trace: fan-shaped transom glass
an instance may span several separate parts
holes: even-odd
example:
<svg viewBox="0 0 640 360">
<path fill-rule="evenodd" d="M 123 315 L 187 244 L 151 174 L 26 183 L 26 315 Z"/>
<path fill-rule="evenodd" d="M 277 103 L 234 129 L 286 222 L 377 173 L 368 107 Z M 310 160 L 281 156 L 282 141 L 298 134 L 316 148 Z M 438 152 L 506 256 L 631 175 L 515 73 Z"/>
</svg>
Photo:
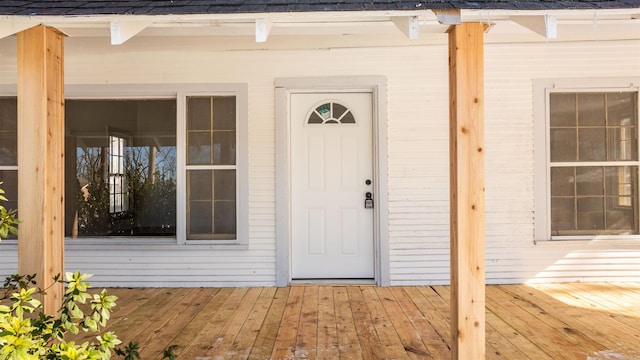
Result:
<svg viewBox="0 0 640 360">
<path fill-rule="evenodd" d="M 344 106 L 336 102 L 327 102 L 315 108 L 310 114 L 307 121 L 308 124 L 355 124 L 355 119 L 351 111 Z"/>
</svg>

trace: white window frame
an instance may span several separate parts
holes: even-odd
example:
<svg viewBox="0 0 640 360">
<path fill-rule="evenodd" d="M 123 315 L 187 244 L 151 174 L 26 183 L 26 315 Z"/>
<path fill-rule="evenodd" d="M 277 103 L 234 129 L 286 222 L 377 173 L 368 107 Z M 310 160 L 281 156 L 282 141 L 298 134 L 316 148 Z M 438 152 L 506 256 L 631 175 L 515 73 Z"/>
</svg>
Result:
<svg viewBox="0 0 640 360">
<path fill-rule="evenodd" d="M 109 139 L 108 156 L 108 171 L 107 182 L 109 195 L 109 214 L 116 214 L 129 210 L 129 195 L 126 191 L 127 181 L 125 171 L 125 148 L 129 140 L 123 135 L 119 133 L 110 131 L 108 135 Z M 115 191 L 115 184 L 118 183 L 117 179 L 119 179 L 120 185 L 119 191 Z M 117 142 L 117 149 L 114 150 L 114 138 Z M 114 163 L 117 163 L 116 168 L 114 170 Z M 119 203 L 115 200 L 119 199 Z"/>
<path fill-rule="evenodd" d="M 8 87 L 4 87 L 0 88 L 0 97 L 16 97 L 17 93 L 14 86 L 10 88 Z M 19 166 L 15 165 L 0 165 L 0 171 L 17 171 Z"/>
<path fill-rule="evenodd" d="M 535 146 L 534 150 L 535 162 L 535 220 L 534 237 L 536 242 L 567 240 L 640 240 L 640 235 L 564 235 L 560 236 L 552 235 L 551 230 L 551 185 L 550 172 L 551 166 L 549 145 L 550 133 L 550 123 L 549 94 L 553 92 L 612 92 L 616 91 L 637 92 L 640 100 L 640 78 L 609 78 L 605 79 L 539 79 L 533 81 L 533 99 Z M 636 161 L 606 162 L 609 165 L 628 165 L 640 167 L 640 159 Z M 598 162 L 593 164 L 601 167 L 604 162 Z M 636 194 L 636 201 L 640 201 L 640 194 Z M 581 165 L 588 165 L 588 162 L 582 162 Z M 640 133 L 637 137 L 640 144 Z"/>
<path fill-rule="evenodd" d="M 0 97 L 17 97 L 17 89 L 15 85 L 0 85 Z M 0 165 L 0 171 L 18 171 L 18 165 Z M 16 239 L 4 239 L 0 244 L 4 243 L 9 244 L 14 244 L 18 243 Z"/>
<path fill-rule="evenodd" d="M 177 98 L 177 110 L 182 119 L 178 121 L 179 125 L 177 131 L 177 147 L 182 150 L 178 155 L 178 161 L 177 206 L 179 210 L 176 227 L 178 244 L 187 244 L 248 245 L 248 239 L 248 126 L 248 89 L 246 85 L 240 85 L 233 88 L 223 88 L 200 91 L 196 89 L 180 91 Z M 187 170 L 209 170 L 214 169 L 234 169 L 236 173 L 236 239 L 232 240 L 221 239 L 217 240 L 205 240 L 187 240 L 187 221 L 186 217 L 187 201 L 187 193 L 186 174 Z M 186 97 L 201 97 L 203 96 L 209 97 L 222 96 L 235 96 L 236 100 L 236 164 L 232 166 L 220 165 L 213 166 L 209 165 L 186 165 L 187 148 L 186 139 L 187 134 L 186 107 Z"/>
<path fill-rule="evenodd" d="M 176 192 L 176 237 L 100 237 L 65 239 L 66 244 L 95 247 L 101 245 L 182 245 L 207 245 L 219 250 L 239 250 L 248 248 L 249 220 L 248 173 L 248 85 L 244 83 L 224 83 L 220 84 L 125 84 L 65 85 L 65 99 L 176 99 L 176 153 L 177 159 Z M 186 240 L 186 105 L 186 96 L 236 96 L 236 163 L 236 224 L 237 236 L 235 240 Z M 17 89 L 15 85 L 0 85 L 0 96 L 17 96 Z M 3 170 L 19 170 L 17 166 L 2 166 Z M 16 240 L 2 242 L 15 244 Z"/>
</svg>

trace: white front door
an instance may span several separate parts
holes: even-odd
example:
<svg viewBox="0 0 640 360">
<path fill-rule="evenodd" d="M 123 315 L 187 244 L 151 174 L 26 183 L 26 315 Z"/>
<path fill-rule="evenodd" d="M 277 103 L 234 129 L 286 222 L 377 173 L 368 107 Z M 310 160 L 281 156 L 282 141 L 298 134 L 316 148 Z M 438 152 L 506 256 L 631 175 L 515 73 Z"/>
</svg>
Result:
<svg viewBox="0 0 640 360">
<path fill-rule="evenodd" d="M 291 132 L 291 151 L 292 279 L 374 279 L 374 250 L 373 221 L 375 201 L 373 171 L 372 120 L 373 113 L 372 94 L 366 92 L 293 93 L 290 100 Z M 367 196 L 372 199 L 365 207 Z"/>
</svg>

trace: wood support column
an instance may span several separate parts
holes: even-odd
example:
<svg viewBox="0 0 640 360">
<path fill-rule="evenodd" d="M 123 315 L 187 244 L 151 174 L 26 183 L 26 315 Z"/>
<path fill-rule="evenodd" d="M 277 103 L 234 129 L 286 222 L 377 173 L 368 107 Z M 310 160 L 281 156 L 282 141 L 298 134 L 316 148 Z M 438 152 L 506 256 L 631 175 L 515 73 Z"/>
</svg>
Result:
<svg viewBox="0 0 640 360">
<path fill-rule="evenodd" d="M 464 23 L 450 27 L 449 34 L 450 109 L 450 216 L 451 274 L 451 317 L 452 359 L 485 359 L 485 284 L 484 237 L 484 81 L 483 42 L 484 26 L 480 23 Z"/>
<path fill-rule="evenodd" d="M 45 313 L 54 314 L 60 307 L 64 289 L 61 283 L 53 283 L 53 277 L 64 272 L 64 124 L 63 35 L 55 29 L 43 26 L 36 26 L 17 34 L 18 82 L 18 200 L 20 224 L 18 238 L 18 267 L 21 274 L 37 274 L 38 287 L 47 288 L 47 293 L 42 300 Z"/>
</svg>

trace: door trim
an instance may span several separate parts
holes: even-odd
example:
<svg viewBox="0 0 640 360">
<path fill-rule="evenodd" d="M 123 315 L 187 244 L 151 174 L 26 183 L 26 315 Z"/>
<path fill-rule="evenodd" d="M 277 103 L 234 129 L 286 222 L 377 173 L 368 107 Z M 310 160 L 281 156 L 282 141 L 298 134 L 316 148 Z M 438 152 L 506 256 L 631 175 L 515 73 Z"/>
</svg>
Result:
<svg viewBox="0 0 640 360">
<path fill-rule="evenodd" d="M 374 209 L 374 269 L 375 283 L 380 286 L 390 286 L 388 223 L 387 139 L 386 78 L 381 76 L 368 76 L 364 77 L 291 78 L 275 79 L 276 120 L 276 256 L 276 286 L 287 286 L 291 283 L 291 175 L 290 118 L 289 109 L 291 93 L 306 92 L 351 92 L 358 91 L 371 93 L 373 104 L 372 120 L 373 134 L 373 148 L 374 190 L 376 205 Z"/>
</svg>

